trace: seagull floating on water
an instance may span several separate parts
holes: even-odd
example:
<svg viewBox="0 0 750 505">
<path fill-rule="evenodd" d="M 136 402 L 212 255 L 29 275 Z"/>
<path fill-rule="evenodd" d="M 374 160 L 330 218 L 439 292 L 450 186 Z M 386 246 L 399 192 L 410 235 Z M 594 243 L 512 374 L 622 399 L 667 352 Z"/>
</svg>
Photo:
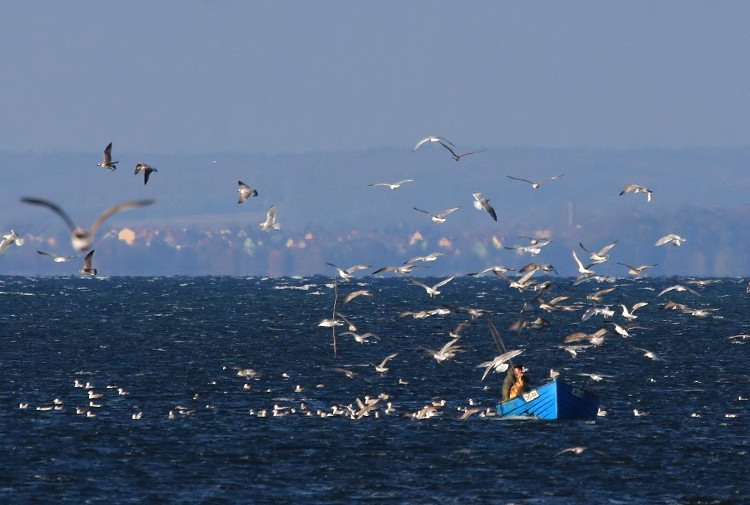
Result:
<svg viewBox="0 0 750 505">
<path fill-rule="evenodd" d="M 155 200 L 146 200 L 132 201 L 118 204 L 108 208 L 103 212 L 99 216 L 89 230 L 85 230 L 75 224 L 65 212 L 60 207 L 53 203 L 46 200 L 25 197 L 20 200 L 25 203 L 47 207 L 62 218 L 71 232 L 71 242 L 74 249 L 80 252 L 90 249 L 96 232 L 106 219 L 112 215 L 123 210 L 137 208 L 153 204 Z"/>
</svg>

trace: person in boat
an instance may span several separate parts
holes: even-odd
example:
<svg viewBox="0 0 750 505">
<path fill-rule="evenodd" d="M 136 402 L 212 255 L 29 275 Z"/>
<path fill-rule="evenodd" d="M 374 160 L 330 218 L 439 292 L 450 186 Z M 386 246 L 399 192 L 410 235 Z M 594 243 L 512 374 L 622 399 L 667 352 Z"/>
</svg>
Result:
<svg viewBox="0 0 750 505">
<path fill-rule="evenodd" d="M 523 365 L 515 364 L 509 368 L 502 385 L 502 401 L 506 401 L 514 398 L 526 392 L 530 391 L 529 380 L 524 371 Z"/>
</svg>

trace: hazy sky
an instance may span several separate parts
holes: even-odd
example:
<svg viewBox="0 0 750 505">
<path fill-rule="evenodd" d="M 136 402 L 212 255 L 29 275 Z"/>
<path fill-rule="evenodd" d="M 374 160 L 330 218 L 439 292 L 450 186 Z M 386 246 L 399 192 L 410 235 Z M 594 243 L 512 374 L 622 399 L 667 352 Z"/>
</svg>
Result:
<svg viewBox="0 0 750 505">
<path fill-rule="evenodd" d="M 0 18 L 0 150 L 98 152 L 111 139 L 121 151 L 150 153 L 233 152 L 270 153 L 408 146 L 426 133 L 440 134 L 468 147 L 524 146 L 618 148 L 643 147 L 748 146 L 750 137 L 750 1 L 576 1 L 554 2 L 516 1 L 293 1 L 72 1 L 3 2 Z"/>
</svg>

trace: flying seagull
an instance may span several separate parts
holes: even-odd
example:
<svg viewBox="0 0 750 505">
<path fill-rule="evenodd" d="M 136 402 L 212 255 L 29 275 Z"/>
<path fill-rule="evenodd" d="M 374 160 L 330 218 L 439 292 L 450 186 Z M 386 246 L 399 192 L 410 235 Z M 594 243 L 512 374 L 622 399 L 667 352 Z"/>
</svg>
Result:
<svg viewBox="0 0 750 505">
<path fill-rule="evenodd" d="M 657 240 L 657 242 L 653 245 L 657 246 L 661 246 L 670 243 L 675 246 L 681 246 L 683 242 L 686 242 L 686 239 L 676 234 L 669 234 L 664 236 Z"/>
<path fill-rule="evenodd" d="M 420 256 L 414 257 L 404 262 L 404 264 L 414 263 L 418 261 L 427 262 L 432 262 L 437 260 L 437 258 L 444 255 L 444 253 L 437 252 L 433 252 L 425 256 Z"/>
<path fill-rule="evenodd" d="M 110 142 L 105 149 L 103 153 L 103 158 L 102 162 L 96 165 L 103 168 L 107 168 L 113 171 L 116 170 L 118 161 L 113 162 L 111 157 L 112 143 Z"/>
<path fill-rule="evenodd" d="M 378 365 L 373 365 L 375 366 L 375 370 L 381 374 L 384 374 L 390 369 L 386 366 L 388 362 L 389 361 L 394 358 L 399 354 L 397 353 L 392 353 L 385 357 Z"/>
<path fill-rule="evenodd" d="M 258 192 L 241 181 L 238 180 L 238 192 L 240 193 L 238 201 L 238 204 L 244 203 L 248 198 L 258 196 Z"/>
<path fill-rule="evenodd" d="M 638 185 L 634 184 L 629 184 L 619 193 L 619 197 L 626 193 L 630 192 L 639 193 L 646 193 L 647 197 L 647 202 L 650 202 L 652 199 L 652 190 L 643 186 Z"/>
<path fill-rule="evenodd" d="M 413 206 L 414 210 L 430 215 L 433 222 L 440 224 L 445 222 L 448 215 L 454 212 L 460 208 L 460 206 L 452 208 L 446 209 L 436 214 L 433 214 L 428 211 L 414 207 Z"/>
<path fill-rule="evenodd" d="M 57 263 L 60 263 L 65 262 L 76 258 L 79 256 L 62 256 L 39 250 L 36 250 L 38 254 L 47 256 L 52 258 L 52 262 L 53 261 Z"/>
<path fill-rule="evenodd" d="M 135 169 L 135 175 L 136 175 L 142 172 L 144 173 L 144 186 L 148 182 L 150 174 L 153 172 L 157 172 L 157 170 L 147 164 L 143 163 L 137 163 Z"/>
<path fill-rule="evenodd" d="M 333 267 L 337 270 L 340 277 L 344 280 L 349 280 L 353 278 L 352 274 L 357 271 L 365 269 L 370 268 L 370 265 L 355 265 L 347 269 L 343 269 L 332 263 L 329 262 L 325 264 Z"/>
<path fill-rule="evenodd" d="M 101 213 L 89 230 L 86 230 L 76 225 L 71 219 L 60 207 L 53 203 L 46 200 L 26 197 L 24 197 L 20 200 L 25 203 L 44 206 L 48 208 L 60 216 L 64 221 L 71 232 L 71 242 L 74 249 L 80 252 L 90 249 L 96 232 L 106 219 L 116 213 L 124 210 L 146 206 L 153 204 L 155 200 L 142 200 L 125 202 L 110 207 Z"/>
<path fill-rule="evenodd" d="M 579 273 L 585 275 L 592 275 L 596 273 L 592 270 L 590 270 L 590 267 L 594 265 L 591 264 L 587 266 L 584 266 L 578 257 L 575 251 L 576 250 L 572 250 L 572 255 L 574 259 L 577 264 Z"/>
<path fill-rule="evenodd" d="M 83 275 L 88 275 L 95 276 L 97 273 L 97 269 L 92 267 L 92 258 L 95 250 L 91 250 L 84 258 L 84 263 L 83 268 L 79 271 Z"/>
<path fill-rule="evenodd" d="M 489 200 L 483 196 L 481 192 L 473 193 L 474 201 L 474 205 L 476 209 L 480 210 L 484 210 L 489 213 L 493 220 L 497 221 L 496 213 L 493 207 L 489 204 Z"/>
<path fill-rule="evenodd" d="M 452 157 L 455 161 L 460 161 L 460 159 L 466 156 L 475 154 L 480 153 L 484 151 L 484 149 L 478 151 L 464 152 L 466 153 L 457 154 L 451 147 L 446 144 L 442 142 L 439 142 L 440 144 L 441 145 L 451 153 Z"/>
<path fill-rule="evenodd" d="M 280 230 L 280 224 L 276 220 L 276 213 L 275 206 L 272 205 L 268 210 L 265 221 L 259 224 L 262 231 Z"/>
<path fill-rule="evenodd" d="M 23 245 L 24 239 L 19 237 L 15 230 L 11 229 L 9 233 L 5 234 L 0 242 L 0 254 L 4 253 L 10 246 L 14 244 L 19 247 Z"/>
<path fill-rule="evenodd" d="M 440 142 L 441 144 L 446 143 L 454 147 L 454 144 L 448 140 L 442 137 L 438 136 L 426 136 L 418 141 L 412 150 L 415 151 L 424 144 L 428 142 Z"/>
<path fill-rule="evenodd" d="M 381 186 L 386 187 L 392 190 L 394 190 L 398 188 L 402 185 L 410 182 L 414 182 L 413 179 L 404 179 L 406 180 L 401 180 L 397 182 L 391 183 L 381 182 L 383 183 L 378 183 L 368 184 L 368 186 Z"/>
<path fill-rule="evenodd" d="M 455 276 L 452 276 L 443 280 L 432 286 L 427 285 L 414 279 L 410 279 L 412 283 L 425 289 L 427 293 L 430 297 L 433 297 L 440 294 L 439 288 L 445 285 L 454 279 Z"/>
<path fill-rule="evenodd" d="M 566 174 L 560 174 L 560 175 L 538 181 L 533 181 L 526 179 L 507 175 L 508 178 L 529 183 L 533 189 L 539 189 L 544 183 L 553 181 L 560 178 Z"/>
<path fill-rule="evenodd" d="M 603 247 L 598 251 L 594 251 L 587 248 L 579 241 L 579 245 L 582 249 L 590 254 L 590 258 L 593 263 L 597 264 L 606 262 L 609 258 L 607 254 L 619 241 L 615 241 L 609 244 L 608 244 Z"/>
<path fill-rule="evenodd" d="M 618 264 L 628 267 L 628 274 L 635 276 L 640 276 L 645 269 L 657 266 L 657 264 L 652 264 L 642 265 L 635 267 L 624 263 L 618 262 Z"/>
</svg>

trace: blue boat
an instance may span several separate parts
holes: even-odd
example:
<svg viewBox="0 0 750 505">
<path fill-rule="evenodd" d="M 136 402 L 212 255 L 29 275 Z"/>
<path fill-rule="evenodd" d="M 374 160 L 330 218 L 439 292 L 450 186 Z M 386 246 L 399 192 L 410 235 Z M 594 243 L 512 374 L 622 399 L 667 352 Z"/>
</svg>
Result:
<svg viewBox="0 0 750 505">
<path fill-rule="evenodd" d="M 499 417 L 533 417 L 546 420 L 569 419 L 595 419 L 599 408 L 599 398 L 592 393 L 566 383 L 555 377 L 549 382 L 515 398 L 498 404 L 496 409 Z"/>
</svg>

